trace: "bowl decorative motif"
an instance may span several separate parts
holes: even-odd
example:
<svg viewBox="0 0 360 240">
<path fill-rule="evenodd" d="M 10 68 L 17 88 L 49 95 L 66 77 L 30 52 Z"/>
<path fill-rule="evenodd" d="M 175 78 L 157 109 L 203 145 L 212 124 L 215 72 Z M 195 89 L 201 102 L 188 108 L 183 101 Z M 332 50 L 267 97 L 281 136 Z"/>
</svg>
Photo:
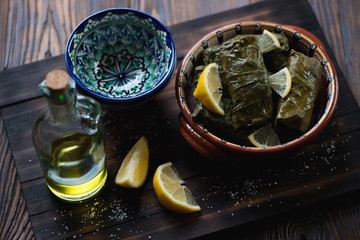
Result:
<svg viewBox="0 0 360 240">
<path fill-rule="evenodd" d="M 228 25 L 213 31 L 201 38 L 189 51 L 184 58 L 178 71 L 175 86 L 177 102 L 181 112 L 179 116 L 180 124 L 180 133 L 192 147 L 206 157 L 216 160 L 234 160 L 240 163 L 244 156 L 250 156 L 254 157 L 272 154 L 277 154 L 291 152 L 304 146 L 316 137 L 325 127 L 334 113 L 338 97 L 338 81 L 336 72 L 334 66 L 326 53 L 324 45 L 314 35 L 302 28 L 290 25 L 283 25 L 276 23 L 264 21 L 248 21 Z M 272 32 L 283 32 L 287 37 L 294 48 L 308 56 L 312 56 L 318 59 L 324 67 L 321 77 L 318 98 L 315 103 L 314 113 L 313 114 L 317 120 L 305 133 L 289 142 L 285 142 L 280 145 L 263 148 L 244 146 L 229 141 L 223 136 L 216 136 L 204 126 L 198 123 L 193 119 L 191 114 L 194 109 L 196 102 L 192 94 L 192 80 L 195 68 L 201 61 L 201 53 L 208 47 L 214 46 L 234 37 L 238 34 L 260 34 L 264 28 Z"/>
<path fill-rule="evenodd" d="M 144 96 L 151 95 L 164 85 L 170 79 L 175 68 L 176 57 L 174 42 L 168 30 L 157 20 L 151 16 L 136 10 L 130 9 L 109 9 L 90 16 L 77 26 L 69 38 L 66 48 L 66 64 L 69 72 L 76 82 L 79 88 L 84 92 L 106 101 L 133 101 Z"/>
</svg>

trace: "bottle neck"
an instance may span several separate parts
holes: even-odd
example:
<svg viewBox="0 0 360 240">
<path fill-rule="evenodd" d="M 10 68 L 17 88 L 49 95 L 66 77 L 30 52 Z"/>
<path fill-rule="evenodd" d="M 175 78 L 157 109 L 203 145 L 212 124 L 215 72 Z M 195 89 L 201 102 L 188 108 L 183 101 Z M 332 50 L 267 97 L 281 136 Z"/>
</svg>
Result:
<svg viewBox="0 0 360 240">
<path fill-rule="evenodd" d="M 48 99 L 48 108 L 50 113 L 52 117 L 55 121 L 69 121 L 73 119 L 75 107 L 76 95 L 72 94 L 69 98 L 64 101 L 58 102 L 60 101 L 55 101 L 51 99 Z"/>
<path fill-rule="evenodd" d="M 59 92 L 54 90 L 47 87 L 47 80 L 42 81 L 39 85 L 39 89 L 42 94 L 47 98 L 48 102 L 48 109 L 53 120 L 59 122 L 67 122 L 71 121 L 74 117 L 76 100 L 75 86 L 75 82 L 70 78 L 68 87 Z"/>
</svg>

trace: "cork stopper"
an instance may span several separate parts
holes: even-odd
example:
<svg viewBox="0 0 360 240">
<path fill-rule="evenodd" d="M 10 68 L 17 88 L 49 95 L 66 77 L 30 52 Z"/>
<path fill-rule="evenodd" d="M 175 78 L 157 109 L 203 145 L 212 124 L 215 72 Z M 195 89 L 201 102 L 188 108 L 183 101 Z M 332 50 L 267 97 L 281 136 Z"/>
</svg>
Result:
<svg viewBox="0 0 360 240">
<path fill-rule="evenodd" d="M 66 92 L 69 86 L 69 76 L 66 71 L 60 70 L 53 70 L 46 75 L 46 85 L 52 94 L 62 94 Z"/>
</svg>

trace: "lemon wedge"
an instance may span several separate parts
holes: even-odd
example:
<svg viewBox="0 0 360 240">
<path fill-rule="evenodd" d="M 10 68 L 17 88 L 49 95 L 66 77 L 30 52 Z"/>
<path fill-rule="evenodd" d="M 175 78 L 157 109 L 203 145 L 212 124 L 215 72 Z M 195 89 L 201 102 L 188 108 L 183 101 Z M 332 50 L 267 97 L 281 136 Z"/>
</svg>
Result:
<svg viewBox="0 0 360 240">
<path fill-rule="evenodd" d="M 255 146 L 259 148 L 264 148 L 279 145 L 281 144 L 279 139 L 275 131 L 272 127 L 270 123 L 257 130 L 248 136 L 249 141 Z"/>
<path fill-rule="evenodd" d="M 291 87 L 292 81 L 291 75 L 287 67 L 285 67 L 269 77 L 269 81 L 270 85 L 275 92 L 279 94 L 282 98 L 286 97 L 290 91 Z"/>
<path fill-rule="evenodd" d="M 281 46 L 279 41 L 276 36 L 272 33 L 265 29 L 263 32 L 263 33 L 259 39 L 259 45 L 261 53 L 266 53 L 276 49 L 279 49 Z"/>
<path fill-rule="evenodd" d="M 203 104 L 205 108 L 212 112 L 222 115 L 224 115 L 224 111 L 220 105 L 220 101 L 222 96 L 222 86 L 219 74 L 218 67 L 217 63 L 211 63 L 205 68 L 201 74 L 196 88 L 193 94 L 194 97 Z"/>
<path fill-rule="evenodd" d="M 149 148 L 147 139 L 145 137 L 141 137 L 134 145 L 126 156 L 121 165 L 119 169 L 115 179 L 115 183 L 121 186 L 128 188 L 136 188 L 141 187 L 144 183 L 146 179 L 148 171 L 149 159 Z"/>
<path fill-rule="evenodd" d="M 191 213 L 196 212 L 201 210 L 200 206 L 198 205 L 191 192 L 187 187 L 182 185 L 186 182 L 182 179 L 179 175 L 176 169 L 171 162 L 168 162 L 159 166 L 156 171 L 153 180 L 153 186 L 157 197 L 160 203 L 165 207 L 170 210 L 180 213 Z"/>
</svg>

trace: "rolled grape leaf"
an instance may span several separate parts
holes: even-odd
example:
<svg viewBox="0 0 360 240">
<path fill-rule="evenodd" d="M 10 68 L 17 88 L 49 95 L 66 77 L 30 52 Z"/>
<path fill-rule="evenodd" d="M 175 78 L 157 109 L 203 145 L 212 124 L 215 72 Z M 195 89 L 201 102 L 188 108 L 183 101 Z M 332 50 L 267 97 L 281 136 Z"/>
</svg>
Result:
<svg viewBox="0 0 360 240">
<path fill-rule="evenodd" d="M 254 39 L 258 40 L 261 35 L 255 35 L 250 34 L 246 35 L 238 35 L 222 43 L 221 44 L 206 48 L 202 53 L 202 57 L 205 65 L 207 65 L 213 62 L 218 63 L 216 64 L 221 65 L 220 54 L 222 51 L 230 49 L 245 37 L 250 37 Z"/>
<path fill-rule="evenodd" d="M 198 83 L 199 78 L 201 74 L 206 67 L 205 65 L 201 65 L 196 67 L 195 66 L 194 74 L 193 83 L 192 92 L 194 92 Z"/>
<path fill-rule="evenodd" d="M 288 38 L 283 34 L 285 33 L 274 33 L 275 37 L 276 36 L 280 43 L 281 48 L 280 49 L 276 49 L 263 55 L 266 68 L 271 72 L 274 73 L 278 72 L 278 71 L 287 66 L 290 51 Z"/>
<path fill-rule="evenodd" d="M 231 103 L 229 98 L 222 96 L 220 104 L 224 110 L 225 115 L 221 115 L 213 113 L 208 110 L 198 101 L 196 101 L 197 103 L 192 114 L 191 114 L 195 121 L 206 127 L 206 128 L 215 132 L 223 134 L 224 133 L 228 133 L 230 128 L 232 128 L 231 123 L 231 113 L 232 109 L 230 105 Z M 194 71 L 193 86 L 192 92 L 194 92 L 198 82 L 200 76 L 202 72 L 206 67 L 206 65 L 201 65 L 196 67 Z"/>
<path fill-rule="evenodd" d="M 273 111 L 272 96 L 272 91 L 267 79 L 268 75 L 268 72 L 264 64 L 263 56 L 260 51 L 258 43 L 258 37 L 253 35 L 239 35 L 228 41 L 222 44 L 220 54 L 220 62 L 225 73 L 225 76 L 229 90 L 229 93 L 233 107 L 232 112 L 232 122 L 234 129 L 238 129 L 242 127 L 259 125 L 267 122 L 271 119 Z"/>
<path fill-rule="evenodd" d="M 280 43 L 280 47 L 281 45 L 280 49 L 273 50 L 276 51 L 289 51 L 290 49 L 289 45 L 289 41 L 287 37 L 286 37 L 284 33 L 274 33 L 274 34 L 279 41 Z"/>
<path fill-rule="evenodd" d="M 292 80 L 292 86 L 288 95 L 284 98 L 279 100 L 278 108 L 275 123 L 279 121 L 290 127 L 297 129 L 302 132 L 305 132 L 309 127 L 315 101 L 318 93 L 321 74 L 323 69 L 323 67 L 317 59 L 313 57 L 309 57 L 299 52 L 291 50 L 287 66 L 291 74 Z"/>
<path fill-rule="evenodd" d="M 230 99 L 222 99 L 222 105 L 224 109 L 225 115 L 221 115 L 213 113 L 208 110 L 199 102 L 197 104 L 192 114 L 193 119 L 204 126 L 209 130 L 215 131 L 219 133 L 228 133 L 231 128 L 232 130 L 231 119 L 231 106 Z"/>
<path fill-rule="evenodd" d="M 225 73 L 222 66 L 221 67 L 220 56 L 220 52 L 225 48 L 228 41 L 216 46 L 209 47 L 202 52 L 202 57 L 203 61 L 206 66 L 210 64 L 211 63 L 216 63 L 218 66 L 219 75 L 220 77 L 223 89 L 223 96 L 229 96 L 228 87 L 228 85 L 225 77 Z M 231 41 L 231 40 L 232 39 L 228 40 Z"/>
<path fill-rule="evenodd" d="M 232 107 L 231 100 L 228 98 L 223 98 L 223 105 L 225 113 L 224 116 L 210 112 L 199 102 L 197 104 L 192 114 L 193 119 L 197 122 L 202 125 L 208 130 L 212 133 L 218 136 L 227 141 L 233 142 L 242 145 L 250 146 L 247 136 L 249 135 L 250 130 L 246 129 L 240 129 L 234 130 L 232 123 L 232 113 L 231 115 Z"/>
<path fill-rule="evenodd" d="M 225 140 L 247 145 L 247 134 L 240 130 L 235 131 L 232 125 L 232 105 L 231 101 L 229 97 L 223 95 L 220 104 L 224 110 L 225 115 L 221 115 L 213 113 L 208 110 L 198 101 L 191 115 L 195 121 L 202 125 L 211 132 L 216 135 L 221 137 Z M 193 91 L 197 84 L 199 77 L 205 66 L 201 64 L 201 66 L 196 67 L 194 74 Z"/>
</svg>

